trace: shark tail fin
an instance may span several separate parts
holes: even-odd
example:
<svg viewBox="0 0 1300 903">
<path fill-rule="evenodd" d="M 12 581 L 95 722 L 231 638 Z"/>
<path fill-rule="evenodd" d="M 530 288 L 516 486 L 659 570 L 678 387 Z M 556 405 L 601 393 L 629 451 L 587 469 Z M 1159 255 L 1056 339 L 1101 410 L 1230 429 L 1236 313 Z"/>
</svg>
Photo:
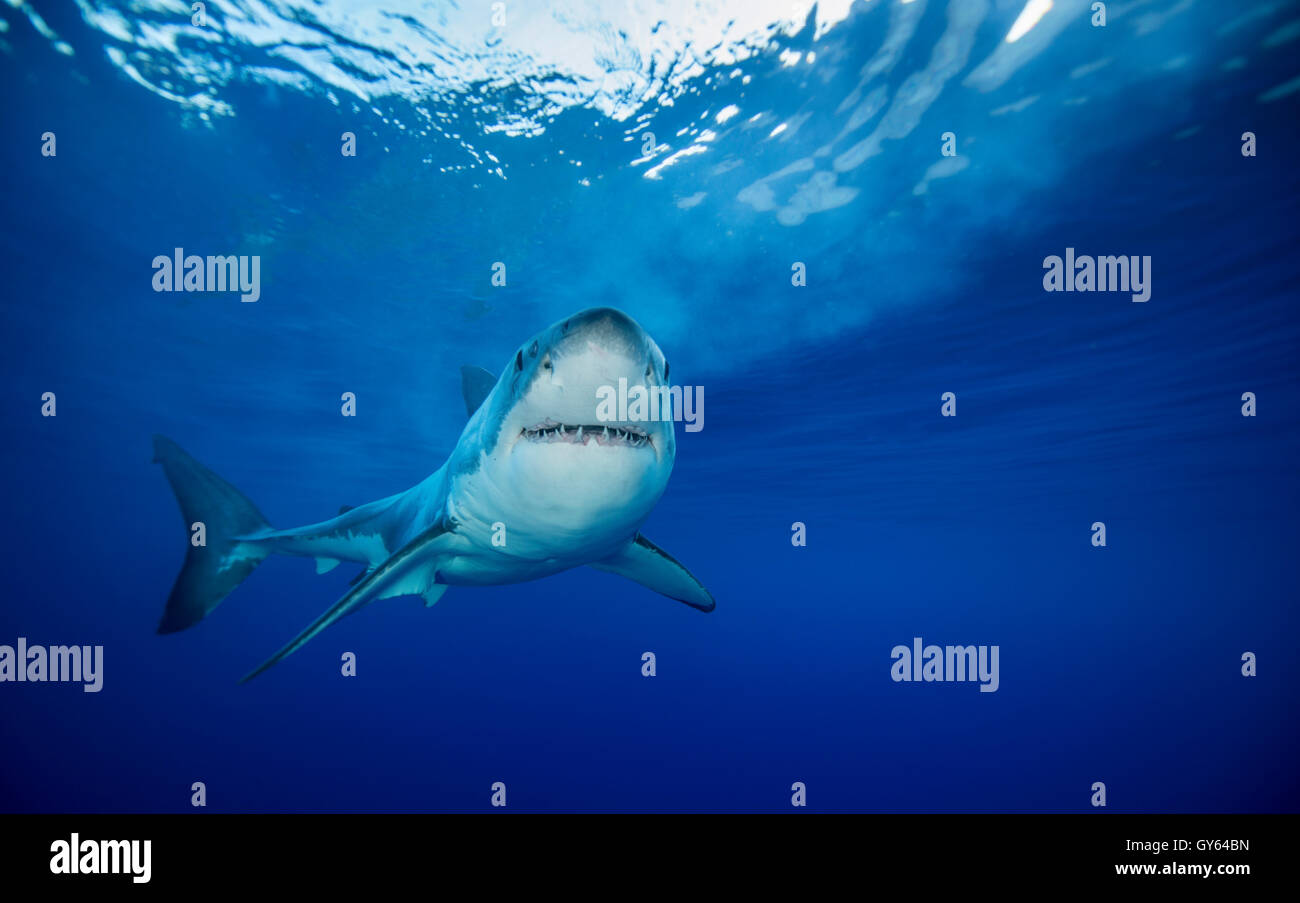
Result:
<svg viewBox="0 0 1300 903">
<path fill-rule="evenodd" d="M 168 438 L 154 435 L 154 463 L 161 463 L 181 510 L 190 538 L 185 560 L 169 596 L 158 630 L 161 635 L 184 630 L 199 622 L 248 576 L 267 555 L 269 550 L 241 540 L 243 536 L 269 528 L 269 524 L 249 499 L 233 486 L 205 467 Z"/>
</svg>

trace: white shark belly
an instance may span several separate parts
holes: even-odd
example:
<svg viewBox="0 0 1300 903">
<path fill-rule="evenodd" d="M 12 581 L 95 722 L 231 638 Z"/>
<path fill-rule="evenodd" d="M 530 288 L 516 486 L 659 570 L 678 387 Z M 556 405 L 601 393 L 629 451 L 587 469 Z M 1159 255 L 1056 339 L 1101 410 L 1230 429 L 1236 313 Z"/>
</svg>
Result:
<svg viewBox="0 0 1300 903">
<path fill-rule="evenodd" d="M 629 542 L 652 506 L 634 494 L 607 496 L 595 501 L 561 495 L 564 483 L 546 483 L 526 492 L 505 491 L 481 470 L 459 477 L 450 489 L 446 509 L 456 527 L 441 552 L 437 568 L 438 582 L 454 585 L 490 585 L 529 581 L 606 558 Z"/>
</svg>

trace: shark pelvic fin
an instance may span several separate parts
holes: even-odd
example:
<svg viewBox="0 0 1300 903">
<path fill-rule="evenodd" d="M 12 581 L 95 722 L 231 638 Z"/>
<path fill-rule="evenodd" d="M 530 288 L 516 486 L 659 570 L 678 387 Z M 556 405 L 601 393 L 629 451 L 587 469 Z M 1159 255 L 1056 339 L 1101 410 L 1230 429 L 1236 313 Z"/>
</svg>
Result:
<svg viewBox="0 0 1300 903">
<path fill-rule="evenodd" d="M 421 594 L 424 600 L 425 607 L 431 607 L 437 603 L 446 591 L 448 585 L 444 584 L 434 583 L 428 587 L 426 591 Z"/>
<path fill-rule="evenodd" d="M 619 575 L 638 583 L 656 592 L 705 612 L 714 610 L 716 602 L 706 588 L 678 561 L 639 533 L 622 551 L 601 561 L 592 563 L 590 567 Z"/>
<path fill-rule="evenodd" d="M 327 573 L 339 565 L 339 559 L 325 557 L 315 558 L 316 564 L 316 574 L 322 574 Z"/>
</svg>

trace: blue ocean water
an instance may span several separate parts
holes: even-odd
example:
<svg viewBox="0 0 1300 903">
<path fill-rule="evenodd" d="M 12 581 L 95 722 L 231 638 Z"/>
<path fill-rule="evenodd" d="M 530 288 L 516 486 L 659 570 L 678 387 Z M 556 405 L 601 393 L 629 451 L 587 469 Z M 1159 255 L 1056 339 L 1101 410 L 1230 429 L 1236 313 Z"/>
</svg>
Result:
<svg viewBox="0 0 1300 903">
<path fill-rule="evenodd" d="M 208 811 L 490 811 L 491 784 L 506 783 L 510 811 L 789 811 L 792 783 L 804 782 L 810 811 L 1091 812 L 1094 782 L 1106 784 L 1107 812 L 1295 811 L 1300 805 L 1296 578 L 1300 456 L 1296 232 L 1300 4 L 1161 0 L 1110 5 L 1106 26 L 1092 25 L 1089 4 L 1061 0 L 1013 42 L 1025 2 L 710 3 L 570 4 L 496 12 L 486 3 L 368 6 L 212 3 L 202 29 L 165 4 L 86 2 L 0 12 L 0 168 L 8 223 L 3 242 L 4 595 L 0 641 L 104 646 L 103 690 L 53 683 L 0 683 L 0 811 L 191 811 L 191 784 L 205 783 Z M 691 568 L 718 600 L 708 615 L 585 568 L 520 586 L 452 590 L 431 610 L 414 597 L 384 600 L 342 621 L 253 683 L 235 683 L 345 592 L 352 567 L 317 576 L 307 560 L 273 557 L 199 626 L 174 636 L 154 634 L 188 536 L 150 444 L 165 433 L 239 488 L 279 527 L 308 523 L 411 486 L 441 465 L 465 422 L 457 368 L 468 363 L 500 371 L 523 338 L 593 304 L 633 315 L 668 354 L 675 383 L 704 387 L 704 429 L 681 430 L 673 480 L 643 532 Z M 261 297 L 153 292 L 151 260 L 180 246 L 188 253 L 260 255 Z M 1150 256 L 1151 295 L 1043 291 L 1044 259 L 1064 252 Z M 891 649 L 927 643 L 999 646 L 1000 684 L 892 681 Z M 357 417 L 340 417 L 341 393 L 356 393 Z M 342 653 L 356 653 L 357 677 L 340 675 Z M 944 392 L 956 393 L 957 416 L 940 416 Z M 42 393 L 56 393 L 57 416 L 42 417 Z M 644 651 L 656 653 L 657 676 L 641 676 Z"/>
</svg>

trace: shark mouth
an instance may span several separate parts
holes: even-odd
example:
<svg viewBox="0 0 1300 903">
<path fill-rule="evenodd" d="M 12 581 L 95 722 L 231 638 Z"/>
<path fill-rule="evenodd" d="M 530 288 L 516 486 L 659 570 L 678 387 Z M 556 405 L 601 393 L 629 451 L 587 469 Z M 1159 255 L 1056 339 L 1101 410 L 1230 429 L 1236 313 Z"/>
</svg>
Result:
<svg viewBox="0 0 1300 903">
<path fill-rule="evenodd" d="M 549 420 L 522 429 L 521 437 L 533 442 L 587 445 L 593 442 L 602 446 L 622 446 L 631 447 L 654 446 L 651 437 L 645 430 L 635 426 L 612 427 L 606 424 L 596 424 L 572 425 L 553 422 Z"/>
</svg>

